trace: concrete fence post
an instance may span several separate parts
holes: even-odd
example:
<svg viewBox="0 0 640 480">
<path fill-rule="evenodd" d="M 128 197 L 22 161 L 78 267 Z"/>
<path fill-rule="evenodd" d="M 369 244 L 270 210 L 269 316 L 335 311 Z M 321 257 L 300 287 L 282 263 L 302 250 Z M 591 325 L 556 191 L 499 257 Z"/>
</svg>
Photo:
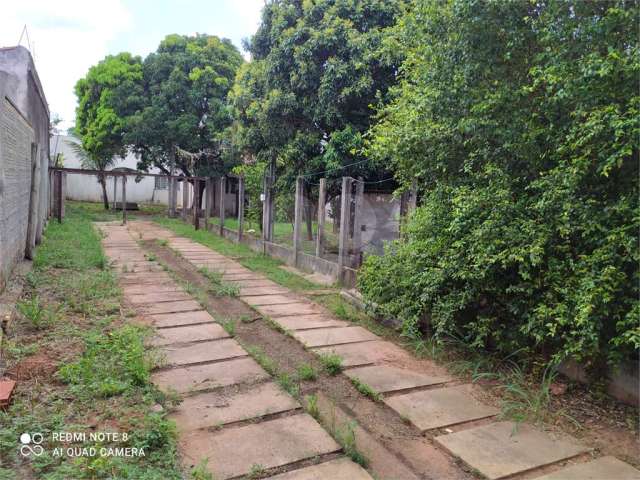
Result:
<svg viewBox="0 0 640 480">
<path fill-rule="evenodd" d="M 194 184 L 193 207 L 193 217 L 194 229 L 197 230 L 199 229 L 199 214 L 200 192 L 200 179 L 194 179 Z"/>
<path fill-rule="evenodd" d="M 57 171 L 55 179 L 56 201 L 56 214 L 58 222 L 62 224 L 63 214 L 63 171 Z"/>
<path fill-rule="evenodd" d="M 353 249 L 357 257 L 359 267 L 362 261 L 362 215 L 364 191 L 364 182 L 362 177 L 359 177 L 356 183 L 355 202 L 354 215 L 353 222 L 354 226 L 353 235 Z"/>
<path fill-rule="evenodd" d="M 244 207 L 245 187 L 244 178 L 239 176 L 238 181 L 238 198 L 237 202 L 238 208 L 238 237 L 239 243 L 243 239 L 244 220 Z"/>
<path fill-rule="evenodd" d="M 295 196 L 294 217 L 293 245 L 294 253 L 294 266 L 298 265 L 299 254 L 301 247 L 301 229 L 304 200 L 304 179 L 300 175 L 296 180 Z"/>
<path fill-rule="evenodd" d="M 317 225 L 316 246 L 316 256 L 321 257 L 323 249 L 324 235 L 325 212 L 326 196 L 326 178 L 321 178 L 319 184 L 318 211 Z"/>
<path fill-rule="evenodd" d="M 344 269 L 346 265 L 349 252 L 349 245 L 351 208 L 351 192 L 353 179 L 349 177 L 342 177 L 341 200 L 340 225 L 339 238 L 339 248 L 338 261 L 339 279 L 342 283 L 344 279 Z"/>
<path fill-rule="evenodd" d="M 226 177 L 222 176 L 219 180 L 219 197 L 220 201 L 219 203 L 220 211 L 219 216 L 220 214 L 220 236 L 224 237 L 225 210 L 226 183 Z"/>
<path fill-rule="evenodd" d="M 208 231 L 209 225 L 209 219 L 211 215 L 211 209 L 212 207 L 211 202 L 212 198 L 211 191 L 213 182 L 211 177 L 207 177 L 205 181 L 205 194 L 204 201 L 205 199 L 204 220 L 204 227 L 206 231 Z"/>
<path fill-rule="evenodd" d="M 116 201 L 117 197 L 117 177 L 115 174 L 113 177 L 113 199 L 112 203 L 113 207 L 112 207 L 114 211 L 117 209 L 117 205 Z"/>
<path fill-rule="evenodd" d="M 171 174 L 168 178 L 168 203 L 169 207 L 168 210 L 169 217 L 175 217 L 175 205 L 174 200 L 176 193 L 176 186 L 174 177 Z"/>
<path fill-rule="evenodd" d="M 188 182 L 186 177 L 183 177 L 182 188 L 183 188 L 181 217 L 183 221 L 186 221 L 187 217 L 187 212 L 189 200 Z"/>
<path fill-rule="evenodd" d="M 122 209 L 123 221 L 123 225 L 126 225 L 127 221 L 127 209 L 126 190 L 127 176 L 123 174 L 122 179 Z"/>
</svg>

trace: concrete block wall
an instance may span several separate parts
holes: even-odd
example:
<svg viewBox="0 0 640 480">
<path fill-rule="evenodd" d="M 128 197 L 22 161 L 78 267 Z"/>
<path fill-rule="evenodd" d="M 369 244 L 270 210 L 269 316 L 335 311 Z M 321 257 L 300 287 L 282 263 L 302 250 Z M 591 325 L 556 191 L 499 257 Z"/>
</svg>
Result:
<svg viewBox="0 0 640 480">
<path fill-rule="evenodd" d="M 49 109 L 31 55 L 25 47 L 0 48 L 0 292 L 4 288 L 14 266 L 23 258 L 32 258 L 37 244 L 41 241 L 43 231 L 47 223 L 49 207 Z"/>
<path fill-rule="evenodd" d="M 31 186 L 31 146 L 34 141 L 34 131 L 11 102 L 5 97 L 1 102 L 0 109 L 0 278 L 0 291 L 4 286 L 4 281 L 8 278 L 11 268 L 24 256 L 27 243 L 27 236 Z"/>
</svg>

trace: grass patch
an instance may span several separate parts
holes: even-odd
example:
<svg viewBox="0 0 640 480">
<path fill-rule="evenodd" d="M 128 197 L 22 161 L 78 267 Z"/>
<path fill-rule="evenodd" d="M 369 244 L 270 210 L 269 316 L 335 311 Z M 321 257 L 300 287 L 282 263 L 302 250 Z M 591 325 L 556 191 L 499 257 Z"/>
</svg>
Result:
<svg viewBox="0 0 640 480">
<path fill-rule="evenodd" d="M 350 379 L 352 383 L 359 392 L 377 402 L 381 402 L 383 398 L 381 394 L 377 392 L 370 386 L 359 379 L 354 377 Z"/>
<path fill-rule="evenodd" d="M 99 214 L 95 206 L 68 202 L 64 223 L 50 222 L 34 260 L 34 270 L 28 275 L 25 295 L 19 307 L 24 316 L 14 323 L 15 335 L 6 339 L 5 358 L 8 368 L 13 368 L 27 356 L 36 355 L 54 368 L 55 373 L 47 373 L 19 382 L 11 406 L 0 413 L 0 478 L 85 479 L 182 479 L 176 452 L 176 434 L 173 423 L 151 409 L 155 403 L 165 403 L 165 398 L 149 381 L 151 361 L 144 348 L 145 329 L 127 324 L 121 304 L 121 292 L 101 250 L 100 236 L 90 223 Z M 85 432 L 88 440 L 72 445 L 76 447 L 126 447 L 144 450 L 145 457 L 81 457 L 53 456 L 53 448 L 65 446 L 50 438 L 53 431 Z M 25 432 L 43 432 L 45 453 L 40 456 L 26 459 L 19 454 L 18 437 Z M 89 432 L 126 432 L 129 438 L 124 442 L 98 444 L 88 439 Z"/>
<path fill-rule="evenodd" d="M 208 287 L 209 292 L 216 296 L 227 296 L 238 297 L 240 289 L 238 285 L 232 283 L 226 282 L 222 279 L 222 273 L 203 267 L 198 269 L 199 272 L 209 280 L 210 284 L 209 289 Z"/>
<path fill-rule="evenodd" d="M 342 361 L 343 363 L 342 357 L 336 354 L 332 353 L 322 353 L 319 357 L 325 371 L 330 375 L 336 375 L 343 370 Z"/>
<path fill-rule="evenodd" d="M 311 365 L 307 363 L 302 363 L 297 368 L 297 376 L 300 380 L 307 381 L 313 381 L 317 379 L 317 371 Z"/>
<path fill-rule="evenodd" d="M 218 320 L 220 324 L 223 328 L 231 337 L 235 337 L 236 325 L 236 321 L 232 318 L 223 318 Z"/>
<path fill-rule="evenodd" d="M 268 373 L 273 376 L 277 376 L 279 374 L 279 370 L 275 361 L 264 352 L 259 346 L 253 345 L 242 345 L 249 355 Z"/>
<path fill-rule="evenodd" d="M 360 465 L 365 469 L 369 461 L 357 448 L 355 434 L 355 422 L 349 422 L 335 428 L 334 435 L 337 442 L 342 446 L 344 453 L 356 463 Z"/>
<path fill-rule="evenodd" d="M 305 401 L 304 408 L 312 417 L 318 421 L 320 421 L 320 413 L 318 405 L 318 398 L 316 394 L 313 394 L 305 396 Z"/>
</svg>

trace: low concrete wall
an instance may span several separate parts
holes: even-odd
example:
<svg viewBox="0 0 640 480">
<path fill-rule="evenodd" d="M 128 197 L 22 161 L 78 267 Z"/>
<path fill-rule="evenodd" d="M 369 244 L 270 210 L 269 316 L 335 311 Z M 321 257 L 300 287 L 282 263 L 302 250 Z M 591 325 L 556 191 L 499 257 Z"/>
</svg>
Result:
<svg viewBox="0 0 640 480">
<path fill-rule="evenodd" d="M 241 243 L 247 246 L 254 251 L 262 254 L 264 250 L 270 256 L 282 261 L 286 264 L 297 268 L 308 273 L 319 273 L 323 275 L 329 276 L 337 282 L 339 278 L 339 269 L 337 263 L 318 257 L 301 252 L 299 252 L 297 266 L 295 263 L 294 249 L 285 246 L 269 242 L 265 242 L 264 247 L 262 240 L 245 234 L 240 241 L 238 231 L 224 227 L 222 237 L 235 243 Z M 344 268 L 344 285 L 349 288 L 355 287 L 357 271 L 350 268 Z M 216 234 L 220 234 L 220 225 L 209 223 L 208 230 Z M 200 226 L 204 227 L 203 219 Z"/>
<path fill-rule="evenodd" d="M 639 368 L 637 363 L 631 362 L 626 362 L 612 369 L 608 372 L 606 381 L 607 393 L 613 397 L 623 402 L 636 407 L 640 406 L 640 393 Z M 584 384 L 590 384 L 591 380 L 583 366 L 574 361 L 570 360 L 562 363 L 559 368 L 560 372 L 570 378 Z"/>
</svg>

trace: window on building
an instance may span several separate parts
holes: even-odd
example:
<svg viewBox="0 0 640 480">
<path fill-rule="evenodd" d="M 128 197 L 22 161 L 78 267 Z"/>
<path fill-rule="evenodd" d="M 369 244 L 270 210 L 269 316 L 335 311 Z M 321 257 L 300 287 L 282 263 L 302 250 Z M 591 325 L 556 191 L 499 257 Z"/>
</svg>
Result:
<svg viewBox="0 0 640 480">
<path fill-rule="evenodd" d="M 155 177 L 155 189 L 158 190 L 166 190 L 168 187 L 168 178 L 166 177 Z"/>
</svg>

